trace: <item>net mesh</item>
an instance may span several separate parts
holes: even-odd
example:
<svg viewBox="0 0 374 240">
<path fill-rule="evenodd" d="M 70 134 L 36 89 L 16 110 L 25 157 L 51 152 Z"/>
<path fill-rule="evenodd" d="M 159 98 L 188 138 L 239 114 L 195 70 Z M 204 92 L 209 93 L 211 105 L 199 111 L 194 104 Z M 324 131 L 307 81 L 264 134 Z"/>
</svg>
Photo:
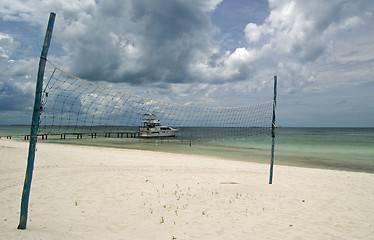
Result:
<svg viewBox="0 0 374 240">
<path fill-rule="evenodd" d="M 194 139 L 208 137 L 243 137 L 270 132 L 273 105 L 273 101 L 266 102 L 250 106 L 230 107 L 205 107 L 186 105 L 160 101 L 115 90 L 79 78 L 67 73 L 48 62 L 52 70 L 44 88 L 42 101 L 43 105 L 40 118 L 40 134 L 77 134 L 134 133 L 139 133 L 139 128 L 142 124 L 142 120 L 146 117 L 152 116 L 152 120 L 157 118 L 162 126 L 168 126 L 179 129 L 175 136 Z"/>
</svg>

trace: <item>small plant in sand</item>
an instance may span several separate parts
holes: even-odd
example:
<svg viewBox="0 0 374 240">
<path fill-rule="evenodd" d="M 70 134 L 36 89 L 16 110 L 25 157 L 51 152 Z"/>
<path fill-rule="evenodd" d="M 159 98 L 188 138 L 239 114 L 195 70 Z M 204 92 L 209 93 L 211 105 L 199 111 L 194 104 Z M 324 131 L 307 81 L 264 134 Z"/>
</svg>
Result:
<svg viewBox="0 0 374 240">
<path fill-rule="evenodd" d="M 236 193 L 236 199 L 238 199 L 242 198 L 242 194 L 238 193 Z"/>
</svg>

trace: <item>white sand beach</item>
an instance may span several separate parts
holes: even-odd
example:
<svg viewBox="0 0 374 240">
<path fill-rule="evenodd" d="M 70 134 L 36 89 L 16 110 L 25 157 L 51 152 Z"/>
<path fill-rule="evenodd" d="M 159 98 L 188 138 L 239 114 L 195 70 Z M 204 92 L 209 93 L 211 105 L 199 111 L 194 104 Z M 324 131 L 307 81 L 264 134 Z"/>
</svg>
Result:
<svg viewBox="0 0 374 240">
<path fill-rule="evenodd" d="M 181 239 L 372 239 L 374 235 L 374 174 L 279 166 L 275 164 L 273 184 L 268 185 L 269 165 L 227 160 L 218 158 L 131 150 L 77 146 L 58 144 L 38 143 L 30 199 L 27 230 L 17 230 L 28 148 L 28 142 L 0 139 L 0 239 Z"/>
</svg>

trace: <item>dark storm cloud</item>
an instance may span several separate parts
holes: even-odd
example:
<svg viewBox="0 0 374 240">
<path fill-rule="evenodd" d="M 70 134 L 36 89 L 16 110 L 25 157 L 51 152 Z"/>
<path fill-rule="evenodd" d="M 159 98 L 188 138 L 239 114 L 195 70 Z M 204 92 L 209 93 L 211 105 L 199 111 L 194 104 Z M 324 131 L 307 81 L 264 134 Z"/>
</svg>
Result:
<svg viewBox="0 0 374 240">
<path fill-rule="evenodd" d="M 212 42 L 212 29 L 210 20 L 197 1 L 156 0 L 158 1 L 133 0 L 135 1 L 107 1 L 98 5 L 94 16 L 95 20 L 89 21 L 82 29 L 81 33 L 74 32 L 71 37 L 76 37 L 77 41 L 69 40 L 73 43 L 65 45 L 66 51 L 72 54 L 73 64 L 72 69 L 75 74 L 91 80 L 104 80 L 112 82 L 128 82 L 134 84 L 141 84 L 155 81 L 175 83 L 193 81 L 189 76 L 188 67 L 191 62 L 199 60 L 199 55 L 205 55 L 209 53 Z M 68 30 L 72 25 L 67 25 Z"/>
</svg>

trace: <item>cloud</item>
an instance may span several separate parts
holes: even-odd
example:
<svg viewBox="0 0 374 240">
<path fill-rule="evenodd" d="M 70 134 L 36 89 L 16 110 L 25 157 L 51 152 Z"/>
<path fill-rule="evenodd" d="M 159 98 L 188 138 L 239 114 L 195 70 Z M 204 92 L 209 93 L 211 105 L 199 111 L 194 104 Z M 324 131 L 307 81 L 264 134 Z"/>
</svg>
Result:
<svg viewBox="0 0 374 240">
<path fill-rule="evenodd" d="M 286 86 L 288 92 L 292 92 L 298 90 L 304 90 L 309 87 L 319 89 L 321 82 L 320 76 L 315 72 L 321 64 L 332 64 L 332 59 L 327 60 L 329 55 L 342 51 L 342 49 L 333 49 L 340 40 L 337 35 L 341 36 L 343 32 L 361 28 L 364 25 L 369 26 L 371 21 L 361 13 L 363 7 L 368 1 L 351 1 L 339 0 L 324 2 L 326 1 L 310 1 L 296 0 L 292 1 L 284 0 L 269 0 L 270 14 L 263 24 L 248 23 L 244 31 L 248 42 L 247 51 L 256 51 L 257 61 L 267 62 L 260 67 L 264 68 L 273 68 L 276 73 L 287 79 Z M 347 35 L 344 36 L 358 42 L 360 37 L 352 37 Z M 363 52 L 356 52 L 356 56 Z"/>
<path fill-rule="evenodd" d="M 0 55 L 1 61 L 7 61 L 11 58 L 10 57 L 11 52 L 20 44 L 14 42 L 14 40 L 10 35 L 6 34 L 0 32 Z"/>
<path fill-rule="evenodd" d="M 201 0 L 186 1 L 178 0 L 157 0 L 153 1 L 137 0 L 118 1 L 108 0 L 104 2 L 91 0 L 67 2 L 63 1 L 51 1 L 43 0 L 9 4 L 1 10 L 3 18 L 45 25 L 45 16 L 41 17 L 40 10 L 45 12 L 52 11 L 57 12 L 54 40 L 59 42 L 68 58 L 67 70 L 78 76 L 96 81 L 103 80 L 110 82 L 125 82 L 135 85 L 171 83 L 187 83 L 200 82 L 215 84 L 231 83 L 249 81 L 254 85 L 260 82 L 256 79 L 266 72 L 273 74 L 282 73 L 289 79 L 287 85 L 294 86 L 290 91 L 313 85 L 311 80 L 319 79 L 314 73 L 315 63 L 332 51 L 335 44 L 334 39 L 336 34 L 363 26 L 370 17 L 368 13 L 362 14 L 361 10 L 368 1 L 356 1 L 336 0 L 327 2 L 320 0 L 315 1 L 293 0 L 269 0 L 269 15 L 263 23 L 249 22 L 243 30 L 247 43 L 230 51 L 224 51 L 213 38 L 216 32 L 208 13 L 215 10 L 222 0 L 205 1 Z"/>
<path fill-rule="evenodd" d="M 13 81 L 4 81 L 0 83 L 0 111 L 7 111 L 24 110 L 28 108 L 24 104 L 26 99 L 28 100 L 32 100 L 31 96 L 21 87 L 13 83 Z"/>
<path fill-rule="evenodd" d="M 249 22 L 243 30 L 247 43 L 244 47 L 238 48 L 231 52 L 227 52 L 214 58 L 207 56 L 200 61 L 195 62 L 190 65 L 190 72 L 202 77 L 205 81 L 213 83 L 222 83 L 231 82 L 233 87 L 236 81 L 241 85 L 251 84 L 259 87 L 249 88 L 256 92 L 262 87 L 261 81 L 273 75 L 279 75 L 282 80 L 281 89 L 290 95 L 298 91 L 322 91 L 341 83 L 349 84 L 352 78 L 338 70 L 341 65 L 336 61 L 341 58 L 338 54 L 357 47 L 363 39 L 370 39 L 370 27 L 373 20 L 372 15 L 367 12 L 362 13 L 362 9 L 369 8 L 373 5 L 367 1 L 354 1 L 337 0 L 326 3 L 321 0 L 315 1 L 293 0 L 270 0 L 269 5 L 269 16 L 261 23 Z M 362 64 L 362 59 L 369 54 L 361 48 L 359 50 L 351 53 L 358 61 L 355 65 Z M 366 46 L 370 53 L 374 53 L 371 47 Z M 365 68 L 370 68 L 372 62 L 368 62 Z M 350 44 L 343 44 L 347 39 L 351 40 Z"/>
<path fill-rule="evenodd" d="M 372 42 L 374 35 L 372 30 L 374 2 L 369 0 L 348 1 L 348 0 L 315 1 L 297 0 L 269 0 L 267 5 L 259 2 L 250 9 L 243 7 L 240 12 L 249 12 L 235 19 L 233 27 L 223 17 L 219 23 L 213 21 L 212 15 L 217 10 L 222 11 L 219 16 L 231 17 L 223 14 L 230 1 L 214 0 L 152 0 L 101 1 L 89 0 L 73 1 L 53 0 L 40 0 L 26 1 L 14 0 L 0 2 L 0 13 L 2 21 L 23 24 L 25 29 L 30 26 L 40 28 L 40 35 L 31 36 L 41 41 L 43 37 L 49 12 L 54 11 L 57 15 L 53 35 L 52 44 L 58 43 L 59 53 L 54 46 L 50 49 L 48 59 L 68 72 L 88 80 L 97 81 L 106 86 L 143 96 L 180 103 L 222 105 L 236 105 L 245 103 L 247 99 L 261 99 L 265 96 L 264 89 L 271 89 L 273 75 L 278 75 L 280 92 L 288 96 L 313 92 L 323 93 L 339 85 L 348 87 L 370 82 L 372 70 L 374 66 L 374 48 Z M 27 80 L 36 76 L 38 56 L 23 53 L 28 46 L 9 30 L 0 34 L 0 51 L 2 87 L 10 93 L 18 91 L 19 96 L 25 91 L 31 96 L 34 91 L 34 81 Z M 239 38 L 228 42 L 227 35 Z M 248 3 L 244 1 L 237 1 L 238 6 Z M 230 35 L 233 29 L 242 33 Z M 263 8 L 261 14 L 254 16 Z M 236 12 L 230 8 L 229 13 Z"/>
<path fill-rule="evenodd" d="M 35 68 L 37 62 L 36 59 L 12 59 L 17 52 L 20 46 L 20 43 L 16 41 L 9 35 L 0 32 L 0 112 L 0 118 L 2 119 L 2 123 L 14 124 L 22 122 L 29 114 L 31 119 L 31 109 L 33 102 L 33 92 L 35 88 L 35 82 L 36 70 L 29 70 Z"/>
<path fill-rule="evenodd" d="M 53 41 L 58 41 L 67 55 L 69 63 L 65 64 L 66 70 L 80 77 L 95 81 L 104 81 L 117 83 L 124 82 L 134 85 L 148 85 L 169 87 L 161 83 L 173 83 L 190 84 L 199 82 L 203 83 L 216 84 L 248 80 L 254 70 L 251 65 L 256 58 L 255 51 L 239 48 L 232 52 L 221 53 L 222 49 L 213 38 L 216 31 L 211 22 L 208 12 L 213 11 L 223 1 L 219 0 L 206 1 L 202 0 L 186 1 L 163 0 L 151 1 L 134 0 L 120 1 L 109 0 L 104 3 L 86 0 L 69 4 L 64 1 L 42 1 L 40 7 L 43 12 L 47 9 L 56 10 L 57 15 Z M 42 14 L 34 10 L 35 1 L 26 2 L 25 7 L 18 9 L 11 7 L 12 11 L 4 12 L 4 18 L 20 21 L 29 21 L 36 24 L 45 25 L 45 19 L 31 17 Z"/>
<path fill-rule="evenodd" d="M 245 31 L 245 35 L 248 41 L 251 42 L 258 42 L 261 36 L 262 34 L 263 36 L 262 29 L 256 24 L 252 23 L 248 23 L 244 31 Z"/>
<path fill-rule="evenodd" d="M 212 31 L 211 23 L 206 11 L 212 10 L 219 1 L 212 1 L 208 2 L 198 0 L 192 1 L 180 1 L 168 0 L 148 1 L 134 0 L 132 1 L 106 1 L 105 4 L 100 2 L 94 6 L 94 11 L 89 11 L 85 16 L 73 19 L 68 24 L 64 24 L 60 30 L 60 40 L 66 53 L 70 54 L 72 61 L 71 71 L 80 76 L 93 80 L 104 80 L 112 82 L 127 82 L 138 85 L 154 82 L 166 82 L 173 83 L 194 81 L 189 76 L 187 67 L 191 62 L 198 61 L 201 56 L 210 55 L 214 49 L 212 41 Z"/>
</svg>

